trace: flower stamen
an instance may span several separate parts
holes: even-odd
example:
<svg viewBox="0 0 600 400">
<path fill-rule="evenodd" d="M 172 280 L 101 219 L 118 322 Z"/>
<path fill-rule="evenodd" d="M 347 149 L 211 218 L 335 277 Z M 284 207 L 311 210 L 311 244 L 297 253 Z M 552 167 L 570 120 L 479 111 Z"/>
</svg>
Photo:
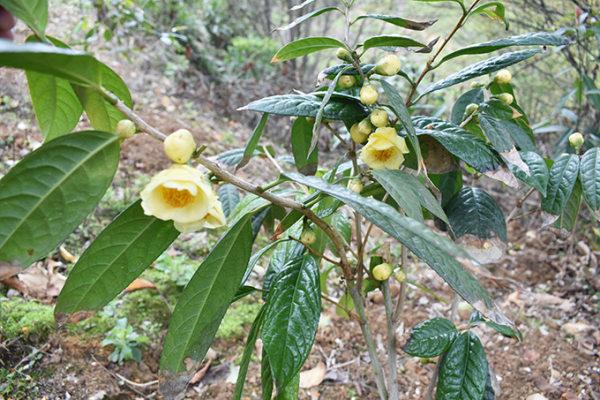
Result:
<svg viewBox="0 0 600 400">
<path fill-rule="evenodd" d="M 175 208 L 181 208 L 185 207 L 190 204 L 194 201 L 194 196 L 187 190 L 180 190 L 172 188 L 167 188 L 163 186 L 161 188 L 161 192 L 162 196 L 166 203 Z"/>
</svg>

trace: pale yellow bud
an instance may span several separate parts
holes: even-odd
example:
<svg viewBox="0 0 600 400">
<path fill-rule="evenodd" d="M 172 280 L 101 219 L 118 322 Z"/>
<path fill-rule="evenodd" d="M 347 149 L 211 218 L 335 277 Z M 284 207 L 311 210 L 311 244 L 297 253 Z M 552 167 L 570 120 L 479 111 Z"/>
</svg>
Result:
<svg viewBox="0 0 600 400">
<path fill-rule="evenodd" d="M 396 280 L 401 283 L 405 281 L 407 277 L 405 272 L 403 270 L 399 270 L 395 275 Z"/>
<path fill-rule="evenodd" d="M 369 135 L 373 130 L 373 126 L 370 121 L 369 119 L 365 119 L 358 123 L 358 128 L 362 134 Z"/>
<path fill-rule="evenodd" d="M 476 103 L 471 103 L 466 107 L 465 112 L 468 115 L 470 115 L 474 113 L 479 109 L 479 105 L 475 104 Z"/>
<path fill-rule="evenodd" d="M 393 267 L 388 263 L 383 263 L 374 267 L 372 271 L 372 274 L 375 280 L 380 281 L 386 281 L 391 276 L 393 271 Z"/>
<path fill-rule="evenodd" d="M 368 137 L 368 133 L 366 134 L 362 132 L 359 126 L 361 124 L 357 123 L 350 128 L 350 134 L 353 141 L 358 144 L 362 144 L 366 141 Z"/>
<path fill-rule="evenodd" d="M 309 246 L 315 243 L 317 239 L 315 233 L 312 229 L 308 228 L 307 228 L 302 232 L 300 240 L 305 246 Z"/>
<path fill-rule="evenodd" d="M 496 83 L 501 84 L 509 84 L 512 79 L 512 75 L 510 71 L 506 69 L 505 69 L 498 71 L 498 72 L 494 79 Z"/>
<path fill-rule="evenodd" d="M 135 125 L 131 120 L 127 119 L 123 119 L 118 122 L 116 126 L 116 132 L 119 137 L 124 140 L 130 138 L 135 135 L 136 131 L 136 127 Z"/>
<path fill-rule="evenodd" d="M 371 105 L 376 103 L 378 99 L 379 95 L 379 94 L 376 87 L 372 85 L 368 84 L 366 84 L 361 88 L 360 93 L 360 99 L 363 104 L 367 105 Z"/>
<path fill-rule="evenodd" d="M 336 53 L 336 57 L 344 61 L 351 61 L 352 59 L 351 53 L 346 49 L 344 48 L 339 48 Z"/>
<path fill-rule="evenodd" d="M 357 81 L 355 77 L 352 75 L 343 75 L 339 78 L 338 82 L 338 86 L 339 84 L 340 88 L 347 89 L 351 88 L 356 85 Z"/>
<path fill-rule="evenodd" d="M 377 65 L 375 67 L 375 72 L 380 75 L 387 76 L 391 76 L 395 75 L 400 71 L 401 67 L 401 62 L 398 56 L 394 54 L 388 54 L 378 61 Z"/>
<path fill-rule="evenodd" d="M 185 129 L 179 129 L 168 136 L 164 141 L 164 150 L 167 156 L 174 162 L 180 164 L 184 164 L 188 162 L 196 149 L 196 143 L 191 133 Z"/>
<path fill-rule="evenodd" d="M 362 182 L 358 179 L 352 179 L 354 180 L 350 180 L 348 184 L 348 189 L 356 193 L 360 193 L 363 189 L 363 185 Z"/>
<path fill-rule="evenodd" d="M 389 117 L 387 112 L 383 109 L 375 109 L 370 115 L 370 120 L 372 124 L 376 127 L 386 127 L 389 123 Z"/>
<path fill-rule="evenodd" d="M 575 132 L 569 136 L 569 143 L 572 147 L 578 151 L 582 147 L 584 143 L 584 139 L 583 135 L 579 132 Z"/>
<path fill-rule="evenodd" d="M 514 101 L 514 97 L 512 94 L 508 93 L 502 93 L 498 95 L 497 94 L 497 98 L 503 102 L 508 105 L 511 105 Z"/>
</svg>

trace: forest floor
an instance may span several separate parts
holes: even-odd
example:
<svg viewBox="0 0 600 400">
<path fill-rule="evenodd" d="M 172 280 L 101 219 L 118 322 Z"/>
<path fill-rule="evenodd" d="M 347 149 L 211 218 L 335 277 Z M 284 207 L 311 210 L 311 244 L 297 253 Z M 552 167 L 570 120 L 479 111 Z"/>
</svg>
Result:
<svg viewBox="0 0 600 400">
<path fill-rule="evenodd" d="M 94 315 L 57 329 L 52 320 L 52 304 L 72 263 L 104 225 L 131 201 L 150 174 L 167 165 L 160 144 L 142 134 L 124 144 L 116 185 L 96 211 L 63 245 L 72 254 L 57 252 L 17 277 L 25 284 L 24 293 L 15 289 L 0 289 L 0 399 L 159 399 L 156 381 L 162 339 L 172 302 L 218 234 L 185 235 L 143 276 L 149 288 L 127 291 L 100 315 Z M 521 343 L 505 338 L 485 328 L 478 328 L 502 393 L 497 399 L 518 400 L 537 393 L 554 400 L 600 399 L 600 247 L 591 226 L 583 223 L 575 233 L 541 228 L 539 220 L 526 203 L 521 215 L 509 225 L 509 241 L 502 261 L 479 268 L 478 277 L 525 336 Z M 149 71 L 139 74 L 130 64 L 108 63 L 123 75 L 138 102 L 137 109 L 149 121 L 168 133 L 183 126 L 193 131 L 200 143 L 207 143 L 211 154 L 242 146 L 252 129 L 222 116 L 222 110 L 204 101 L 206 86 L 180 85 Z M 377 399 L 367 353 L 357 324 L 336 314 L 335 306 L 325 303 L 313 351 L 306 363 L 300 399 Z M 400 357 L 399 364 L 402 399 L 423 399 L 435 364 L 403 354 L 400 349 L 411 327 L 430 316 L 449 316 L 453 296 L 447 286 L 427 267 L 413 261 L 406 269 L 409 277 L 430 290 L 425 291 L 409 286 L 402 325 L 397 333 Z M 244 339 L 261 300 L 252 297 L 230 312 L 208 357 L 187 390 L 185 398 L 220 400 L 231 399 Z M 2 70 L 0 80 L 0 176 L 22 156 L 40 144 L 22 73 Z M 151 337 L 151 343 L 142 347 L 142 361 L 117 364 L 107 360 L 112 348 L 100 345 L 117 317 L 126 317 L 136 330 Z M 243 399 L 260 399 L 260 360 L 256 356 L 251 363 Z M 385 332 L 385 318 L 381 296 L 373 292 L 369 299 L 369 317 L 376 332 Z M 261 159 L 240 171 L 247 179 L 268 178 L 264 171 L 274 169 Z M 506 212 L 514 208 L 515 196 L 501 195 L 498 188 L 492 186 Z M 456 323 L 467 323 L 470 311 L 460 306 Z M 341 295 L 340 288 L 333 283 L 329 294 L 336 299 Z M 384 336 L 377 335 L 382 361 Z"/>
</svg>

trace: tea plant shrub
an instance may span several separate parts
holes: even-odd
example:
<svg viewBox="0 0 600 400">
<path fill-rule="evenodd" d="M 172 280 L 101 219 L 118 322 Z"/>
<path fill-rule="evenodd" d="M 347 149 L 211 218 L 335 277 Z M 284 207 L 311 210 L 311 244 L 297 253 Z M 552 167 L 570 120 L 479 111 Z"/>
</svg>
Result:
<svg viewBox="0 0 600 400">
<path fill-rule="evenodd" d="M 466 185 L 472 175 L 484 175 L 514 189 L 522 185 L 540 193 L 546 222 L 571 230 L 582 207 L 588 207 L 596 218 L 600 207 L 600 148 L 582 151 L 585 135 L 573 135 L 569 152 L 547 160 L 537 150 L 528 118 L 511 83 L 510 67 L 524 61 L 532 62 L 545 48 L 570 45 L 570 31 L 530 33 L 471 45 L 453 52 L 443 51 L 454 35 L 483 15 L 505 23 L 502 3 L 447 1 L 463 11 L 454 29 L 443 39 L 423 44 L 404 32 L 426 30 L 435 21 L 415 21 L 393 15 L 355 15 L 353 0 L 309 12 L 282 29 L 290 29 L 309 19 L 333 13 L 346 22 L 345 38 L 307 37 L 287 43 L 272 58 L 277 63 L 323 52 L 335 53 L 340 61 L 319 73 L 319 86 L 313 92 L 276 95 L 254 101 L 241 110 L 263 114 L 245 149 L 229 151 L 211 159 L 204 154 L 209 142 L 198 145 L 185 129 L 166 135 L 150 125 L 133 111 L 134 100 L 124 80 L 92 55 L 70 49 L 67 44 L 46 35 L 47 3 L 0 0 L 0 4 L 28 25 L 34 33 L 23 45 L 0 40 L 0 66 L 25 70 L 35 113 L 46 142 L 17 163 L 0 181 L 0 262 L 25 268 L 48 254 L 93 210 L 111 184 L 118 166 L 121 143 L 140 131 L 162 141 L 173 165 L 155 175 L 136 201 L 112 221 L 80 257 L 57 301 L 56 317 L 83 310 L 99 310 L 122 291 L 171 245 L 181 232 L 228 227 L 187 284 L 176 305 L 163 346 L 161 390 L 167 398 L 174 398 L 186 385 L 206 353 L 227 310 L 232 303 L 260 289 L 264 300 L 250 331 L 244 351 L 234 398 L 241 398 L 248 366 L 258 338 L 264 343 L 261 358 L 263 398 L 297 398 L 300 371 L 311 350 L 317 330 L 328 273 L 335 268 L 342 277 L 346 294 L 337 304 L 342 313 L 358 322 L 370 355 L 374 379 L 380 399 L 399 399 L 396 328 L 402 315 L 403 293 L 408 281 L 405 268 L 409 252 L 433 269 L 474 310 L 468 325 L 457 327 L 450 319 L 434 318 L 415 325 L 403 350 L 412 357 L 438 357 L 436 399 L 486 400 L 495 398 L 492 373 L 481 341 L 471 328 L 484 323 L 503 335 L 520 340 L 521 334 L 497 306 L 488 292 L 459 261 L 490 249 L 491 242 L 507 240 L 506 218 L 492 197 L 481 188 Z M 258 145 L 269 119 L 279 116 L 294 117 L 289 138 L 297 172 L 283 172 L 277 180 L 262 186 L 242 179 L 234 172 L 268 149 Z M 378 356 L 364 301 L 368 292 L 381 289 L 384 298 L 387 334 L 385 368 Z M 449 114 L 435 117 L 418 113 L 416 106 L 430 94 L 480 78 L 457 99 Z M 433 70 L 460 57 L 488 54 L 488 58 L 425 86 L 424 81 Z M 366 19 L 386 25 L 392 33 L 359 39 L 357 46 L 350 46 L 355 21 Z M 384 249 L 370 248 L 369 236 L 374 226 L 403 246 L 399 259 Z M 331 168 L 325 168 L 318 145 L 323 135 L 334 135 L 343 144 Z M 423 54 L 422 70 L 417 76 L 402 70 L 402 48 Z M 247 286 L 247 279 L 260 259 L 269 253 L 271 259 L 261 287 Z M 257 250 L 253 244 L 260 228 L 273 227 L 275 241 Z M 387 52 L 376 64 L 365 64 L 360 59 L 377 49 Z M 84 111 L 93 130 L 72 132 Z M 402 284 L 400 295 L 394 297 L 389 289 L 392 278 Z M 397 89 L 396 80 L 405 79 L 409 89 L 404 93 Z M 447 234 L 431 229 L 425 221 L 434 220 Z M 350 221 L 340 213 L 343 208 L 353 216 Z"/>
</svg>

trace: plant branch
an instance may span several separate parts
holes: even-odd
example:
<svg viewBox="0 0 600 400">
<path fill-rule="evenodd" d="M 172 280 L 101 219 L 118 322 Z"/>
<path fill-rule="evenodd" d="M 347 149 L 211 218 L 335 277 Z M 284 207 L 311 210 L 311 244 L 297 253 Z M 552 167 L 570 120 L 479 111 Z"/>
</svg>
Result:
<svg viewBox="0 0 600 400">
<path fill-rule="evenodd" d="M 388 360 L 388 374 L 389 400 L 398 400 L 399 397 L 397 362 L 396 339 L 396 324 L 394 318 L 394 313 L 390 291 L 389 279 L 382 283 L 382 290 L 383 294 L 386 318 L 387 334 Z"/>
</svg>

